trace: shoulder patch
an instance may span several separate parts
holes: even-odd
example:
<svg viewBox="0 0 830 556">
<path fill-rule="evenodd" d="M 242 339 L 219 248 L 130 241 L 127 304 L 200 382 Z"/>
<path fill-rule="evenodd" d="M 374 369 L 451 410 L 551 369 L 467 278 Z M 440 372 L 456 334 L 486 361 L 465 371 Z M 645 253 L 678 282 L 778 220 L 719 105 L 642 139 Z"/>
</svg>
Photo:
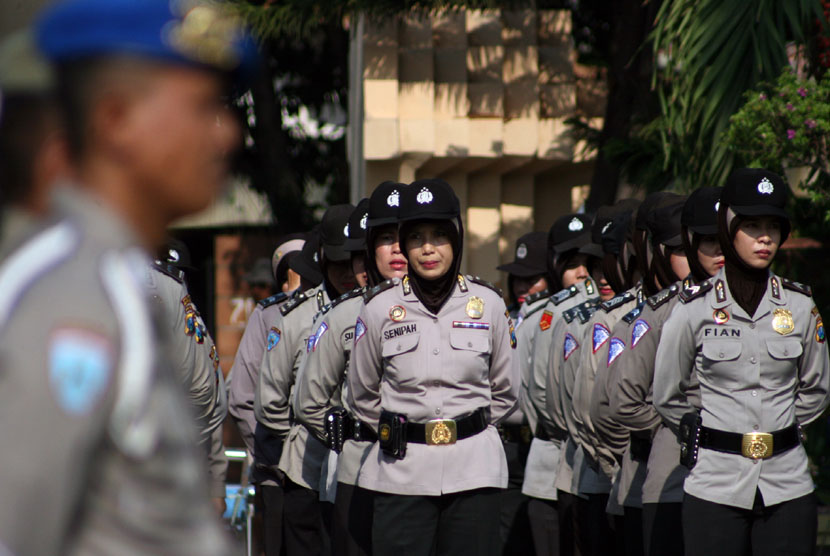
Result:
<svg viewBox="0 0 830 556">
<path fill-rule="evenodd" d="M 636 297 L 628 291 L 600 304 L 600 306 L 605 312 L 609 312 L 628 302 L 632 301 Z"/>
<path fill-rule="evenodd" d="M 543 331 L 547 330 L 551 327 L 553 318 L 553 314 L 551 311 L 545 310 L 540 320 L 539 325 L 540 329 Z"/>
<path fill-rule="evenodd" d="M 259 301 L 258 303 L 262 308 L 266 308 L 273 305 L 281 302 L 288 299 L 289 295 L 284 292 L 280 292 L 280 293 L 270 296 Z"/>
<path fill-rule="evenodd" d="M 578 289 L 575 285 L 568 288 L 566 288 L 550 296 L 550 298 L 554 305 L 558 305 L 564 301 L 573 297 L 578 294 Z"/>
<path fill-rule="evenodd" d="M 528 295 L 525 299 L 525 303 L 529 306 L 538 301 L 546 297 L 549 297 L 550 295 L 549 291 L 546 288 L 545 290 Z"/>
<path fill-rule="evenodd" d="M 607 364 L 608 367 L 621 355 L 625 348 L 625 344 L 624 341 L 616 337 L 612 337 L 609 346 Z"/>
<path fill-rule="evenodd" d="M 52 335 L 48 351 L 49 369 L 49 380 L 53 395 L 59 406 L 68 414 L 77 415 L 85 414 L 91 411 L 100 399 L 111 379 L 114 355 L 108 340 L 104 337 L 94 332 L 76 328 L 66 328 L 55 331 Z"/>
<path fill-rule="evenodd" d="M 707 280 L 699 284 L 693 285 L 679 293 L 679 298 L 684 304 L 701 297 L 714 287 L 711 281 Z"/>
<path fill-rule="evenodd" d="M 469 281 L 486 287 L 496 292 L 501 298 L 502 294 L 502 290 L 493 284 L 477 276 L 467 275 L 466 278 Z"/>
<path fill-rule="evenodd" d="M 177 268 L 172 265 L 157 260 L 153 262 L 153 266 L 157 271 L 166 275 L 174 279 L 179 283 L 184 283 L 184 272 Z"/>
<path fill-rule="evenodd" d="M 782 278 L 782 284 L 785 289 L 789 289 L 810 297 L 812 296 L 812 290 L 810 286 L 805 284 L 790 280 L 786 278 Z"/>
<path fill-rule="evenodd" d="M 648 298 L 647 301 L 648 305 L 654 310 L 661 306 L 678 294 L 681 290 L 677 284 L 674 284 L 668 288 L 666 288 L 654 295 Z"/>
<path fill-rule="evenodd" d="M 564 336 L 563 347 L 564 360 L 567 361 L 572 354 L 579 348 L 579 344 L 575 337 L 569 332 Z"/>
<path fill-rule="evenodd" d="M 652 328 L 645 319 L 637 319 L 632 328 L 631 349 L 635 348 L 644 335 Z"/>
<path fill-rule="evenodd" d="M 645 302 L 641 302 L 633 309 L 625 315 L 623 316 L 622 320 L 628 324 L 631 324 L 642 312 L 645 306 Z"/>
<path fill-rule="evenodd" d="M 266 347 L 267 351 L 271 351 L 279 342 L 281 338 L 282 334 L 279 328 L 275 327 L 271 327 L 267 336 Z"/>
<path fill-rule="evenodd" d="M 393 278 L 384 281 L 377 285 L 371 288 L 367 288 L 363 294 L 364 303 L 367 304 L 375 297 L 380 293 L 389 289 L 393 287 L 401 282 L 401 280 L 397 278 Z"/>
<path fill-rule="evenodd" d="M 593 328 L 592 337 L 592 350 L 595 354 L 607 340 L 610 336 L 610 332 L 608 328 L 601 323 L 595 323 Z"/>
<path fill-rule="evenodd" d="M 284 304 L 280 307 L 280 311 L 283 316 L 287 315 L 292 311 L 301 305 L 310 298 L 303 293 L 300 293 L 295 296 L 289 301 Z"/>
</svg>

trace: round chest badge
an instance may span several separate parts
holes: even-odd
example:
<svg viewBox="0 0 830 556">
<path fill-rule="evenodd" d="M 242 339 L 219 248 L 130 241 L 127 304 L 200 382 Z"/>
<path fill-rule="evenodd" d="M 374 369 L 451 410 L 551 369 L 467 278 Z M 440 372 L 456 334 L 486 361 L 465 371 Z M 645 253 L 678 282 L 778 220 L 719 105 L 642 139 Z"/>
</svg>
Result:
<svg viewBox="0 0 830 556">
<path fill-rule="evenodd" d="M 390 319 L 396 322 L 402 321 L 406 317 L 406 312 L 405 308 L 399 305 L 394 305 L 396 306 L 391 307 L 389 313 Z"/>
<path fill-rule="evenodd" d="M 729 319 L 729 314 L 725 311 L 721 309 L 716 309 L 713 314 L 713 318 L 716 324 L 725 324 Z"/>
<path fill-rule="evenodd" d="M 519 259 L 524 259 L 527 255 L 527 248 L 525 244 L 520 244 L 517 248 L 516 253 L 516 257 Z"/>
</svg>

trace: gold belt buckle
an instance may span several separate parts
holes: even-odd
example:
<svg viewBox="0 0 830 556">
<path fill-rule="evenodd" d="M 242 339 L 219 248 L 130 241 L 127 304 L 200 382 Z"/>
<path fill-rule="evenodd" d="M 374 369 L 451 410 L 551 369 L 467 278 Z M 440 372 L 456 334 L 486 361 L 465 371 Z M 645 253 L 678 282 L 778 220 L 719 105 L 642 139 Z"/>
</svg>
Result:
<svg viewBox="0 0 830 556">
<path fill-rule="evenodd" d="M 769 433 L 745 433 L 742 439 L 742 456 L 752 459 L 765 459 L 771 457 L 773 453 L 773 436 Z"/>
<path fill-rule="evenodd" d="M 426 422 L 425 431 L 425 439 L 427 445 L 444 445 L 455 444 L 457 440 L 457 428 L 455 420 L 445 419 L 437 419 Z"/>
</svg>

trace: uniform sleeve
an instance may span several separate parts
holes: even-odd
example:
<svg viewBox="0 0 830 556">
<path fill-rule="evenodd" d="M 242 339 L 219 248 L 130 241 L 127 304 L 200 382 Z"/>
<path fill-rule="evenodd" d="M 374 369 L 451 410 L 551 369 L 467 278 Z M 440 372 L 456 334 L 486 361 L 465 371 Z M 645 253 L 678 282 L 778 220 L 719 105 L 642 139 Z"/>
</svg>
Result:
<svg viewBox="0 0 830 556">
<path fill-rule="evenodd" d="M 607 360 L 609 348 L 607 343 L 599 350 L 600 361 L 591 398 L 590 415 L 597 441 L 597 452 L 599 463 L 605 473 L 610 476 L 616 462 L 620 460 L 628 446 L 629 434 L 614 418 L 610 410 L 610 400 L 617 387 L 617 380 L 619 376 L 619 365 L 622 359 L 629 353 L 630 349 L 624 350 L 610 366 L 603 362 Z M 629 327 L 625 326 L 620 328 L 627 331 Z"/>
<path fill-rule="evenodd" d="M 557 357 L 561 357 L 561 379 L 559 391 L 560 401 L 568 432 L 574 441 L 579 441 L 579 435 L 578 426 L 575 419 L 573 405 L 573 395 L 579 364 L 581 352 L 581 344 L 567 359 L 564 359 L 564 345 L 559 345 Z M 570 327 L 573 334 L 583 343 L 581 331 Z M 563 337 L 563 344 L 566 339 Z"/>
<path fill-rule="evenodd" d="M 696 348 L 696 340 L 689 319 L 689 312 L 685 304 L 679 302 L 664 325 L 655 360 L 654 383 L 653 395 L 655 408 L 676 433 L 683 414 L 696 410 L 686 395 L 692 388 Z"/>
<path fill-rule="evenodd" d="M 342 345 L 342 331 L 339 326 L 332 326 L 335 321 L 328 318 L 320 322 L 312 336 L 317 338 L 314 346 L 304 359 L 303 368 L 300 369 L 295 387 L 295 418 L 310 428 L 319 437 L 325 437 L 325 414 L 331 406 L 331 401 L 341 384 L 346 363 L 347 346 Z M 320 336 L 320 328 L 325 326 L 325 332 Z"/>
<path fill-rule="evenodd" d="M 497 424 L 507 417 L 517 408 L 519 385 L 515 379 L 518 375 L 518 363 L 513 346 L 513 338 L 512 321 L 508 315 L 503 302 L 499 297 L 496 310 L 505 309 L 502 315 L 496 315 L 494 319 L 493 334 L 493 347 L 490 359 L 490 382 L 491 394 L 490 415 L 491 423 Z"/>
<path fill-rule="evenodd" d="M 648 430 L 658 425 L 662 420 L 651 402 L 655 363 L 655 358 L 662 330 L 652 326 L 638 341 L 636 346 L 626 350 L 612 366 L 615 370 L 616 378 L 616 387 L 610 397 L 610 411 L 613 418 L 630 430 L 635 431 Z"/>
<path fill-rule="evenodd" d="M 383 364 L 380 347 L 381 333 L 379 325 L 372 316 L 372 311 L 369 304 L 364 304 L 357 319 L 355 330 L 354 344 L 348 377 L 348 396 L 349 404 L 358 419 L 371 426 L 376 430 L 380 416 L 381 408 L 380 388 L 383 371 Z"/>
<path fill-rule="evenodd" d="M 225 484 L 228 465 L 228 461 L 224 451 L 224 446 L 222 437 L 223 429 L 220 427 L 214 430 L 211 434 L 210 450 L 208 456 L 208 470 L 210 481 L 210 498 L 225 498 Z"/>
<path fill-rule="evenodd" d="M 564 362 L 564 350 L 563 346 L 565 330 L 567 324 L 564 319 L 560 319 L 554 326 L 551 343 L 548 348 L 549 354 L 549 363 L 546 371 L 545 388 L 546 411 L 550 415 L 553 426 L 563 430 L 567 430 L 567 424 L 564 419 L 561 394 L 562 384 L 562 370 Z"/>
<path fill-rule="evenodd" d="M 256 418 L 254 414 L 254 401 L 260 367 L 265 349 L 265 342 L 269 327 L 263 320 L 263 309 L 258 304 L 249 318 L 234 360 L 229 377 L 230 385 L 228 399 L 228 410 L 234 419 L 249 453 L 253 453 L 254 447 L 254 432 L 256 425 Z"/>
<path fill-rule="evenodd" d="M 818 310 L 814 309 L 811 314 L 810 325 L 807 330 L 807 337 L 803 339 L 804 349 L 799 362 L 798 375 L 799 379 L 796 403 L 796 417 L 799 423 L 804 425 L 814 420 L 820 416 L 830 401 L 828 393 L 830 386 L 830 362 L 828 362 L 828 352 L 822 320 Z"/>
<path fill-rule="evenodd" d="M 529 394 L 530 379 L 534 330 L 538 326 L 533 326 L 530 321 L 525 320 L 516 328 L 517 342 L 516 355 L 519 368 L 520 377 L 519 396 L 519 405 L 530 426 L 531 430 L 535 430 L 537 423 L 536 411 L 530 401 Z"/>
<path fill-rule="evenodd" d="M 224 380 L 219 378 L 221 371 L 216 367 L 213 359 L 210 354 L 213 342 L 201 317 L 196 317 L 202 332 L 201 343 L 194 338 L 190 338 L 195 346 L 192 375 L 188 396 L 197 418 L 199 439 L 200 445 L 209 446 L 212 433 L 223 422 L 227 412 L 227 400 L 224 388 Z"/>
<path fill-rule="evenodd" d="M 595 380 L 598 356 L 592 352 L 592 341 L 591 332 L 593 324 L 589 323 L 581 344 L 579 356 L 580 363 L 575 369 L 572 399 L 573 416 L 579 439 L 584 451 L 592 458 L 597 459 L 590 414 L 591 397 Z M 602 353 L 601 348 L 598 353 Z"/>
<path fill-rule="evenodd" d="M 286 322 L 279 317 L 274 327 L 280 331 L 278 340 L 271 348 L 264 351 L 259 373 L 257 388 L 255 392 L 254 409 L 256 420 L 274 434 L 285 436 L 289 431 L 289 397 L 294 378 L 293 370 L 296 352 L 292 344 L 300 340 L 285 326 Z"/>
<path fill-rule="evenodd" d="M 539 423 L 548 433 L 552 432 L 554 425 L 548 406 L 549 400 L 547 385 L 551 359 L 553 355 L 551 342 L 554 335 L 555 326 L 544 330 L 536 325 L 534 333 L 534 343 L 529 372 L 529 378 L 527 394 L 531 405 L 536 413 Z"/>
</svg>

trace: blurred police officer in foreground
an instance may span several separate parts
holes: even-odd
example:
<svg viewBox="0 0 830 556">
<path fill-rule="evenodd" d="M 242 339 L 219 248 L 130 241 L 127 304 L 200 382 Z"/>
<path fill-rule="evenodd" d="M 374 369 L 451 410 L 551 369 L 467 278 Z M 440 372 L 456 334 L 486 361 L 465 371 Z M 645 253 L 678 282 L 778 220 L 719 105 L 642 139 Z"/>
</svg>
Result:
<svg viewBox="0 0 830 556">
<path fill-rule="evenodd" d="M 4 354 L 0 382 L 0 436 L 8 448 L 0 451 L 0 544 L 15 554 L 227 554 L 227 542 L 210 505 L 204 464 L 197 448 L 192 414 L 166 360 L 166 348 L 141 280 L 149 255 L 163 240 L 169 221 L 206 207 L 225 181 L 227 155 L 239 141 L 239 130 L 221 101 L 225 76 L 252 58 L 243 33 L 216 8 L 151 0 L 76 0 L 55 5 L 42 16 L 37 27 L 38 45 L 55 64 L 77 182 L 60 190 L 56 210 L 61 219 L 15 250 L 0 269 L 0 350 Z"/>
</svg>

